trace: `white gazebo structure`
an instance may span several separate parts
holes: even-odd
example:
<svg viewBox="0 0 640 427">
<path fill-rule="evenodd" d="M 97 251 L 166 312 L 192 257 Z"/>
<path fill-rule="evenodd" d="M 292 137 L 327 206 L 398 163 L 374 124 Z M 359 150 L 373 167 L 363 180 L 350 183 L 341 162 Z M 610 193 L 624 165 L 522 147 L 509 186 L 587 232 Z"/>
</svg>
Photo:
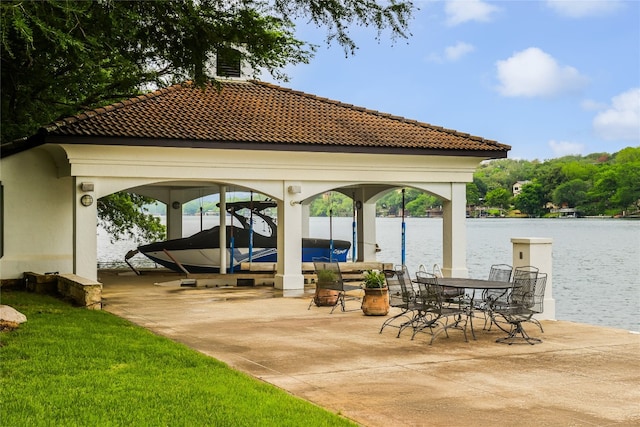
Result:
<svg viewBox="0 0 640 427">
<path fill-rule="evenodd" d="M 203 194 L 220 193 L 222 204 L 227 189 L 260 192 L 277 201 L 278 233 L 278 260 L 275 287 L 287 290 L 303 289 L 304 282 L 301 267 L 301 239 L 308 231 L 308 200 L 329 190 L 343 192 L 357 201 L 357 261 L 375 261 L 375 202 L 387 191 L 410 186 L 443 198 L 443 271 L 446 276 L 466 277 L 466 187 L 480 161 L 508 156 L 509 146 L 467 134 L 330 100 L 257 81 L 225 80 L 219 86 L 195 87 L 187 82 L 62 120 L 41 129 L 35 136 L 2 146 L 0 170 L 2 205 L 0 279 L 14 279 L 29 271 L 42 273 L 53 271 L 73 273 L 88 279 L 97 280 L 97 199 L 122 190 L 152 197 L 167 205 L 168 238 L 182 237 L 180 205 Z"/>
</svg>

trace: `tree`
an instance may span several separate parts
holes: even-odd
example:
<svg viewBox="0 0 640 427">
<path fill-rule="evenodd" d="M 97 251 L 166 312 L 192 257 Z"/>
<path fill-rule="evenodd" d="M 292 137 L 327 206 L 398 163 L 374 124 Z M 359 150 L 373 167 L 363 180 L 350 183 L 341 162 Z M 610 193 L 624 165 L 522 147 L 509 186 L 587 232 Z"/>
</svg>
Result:
<svg viewBox="0 0 640 427">
<path fill-rule="evenodd" d="M 466 200 L 467 205 L 474 206 L 479 205 L 480 203 L 480 192 L 475 182 L 471 182 L 473 183 L 468 183 L 466 186 Z"/>
<path fill-rule="evenodd" d="M 553 192 L 553 203 L 556 205 L 561 206 L 566 204 L 569 207 L 578 207 L 587 200 L 587 192 L 589 188 L 588 183 L 580 179 L 575 179 L 557 186 Z"/>
<path fill-rule="evenodd" d="M 514 206 L 522 212 L 534 217 L 541 216 L 544 211 L 543 207 L 545 202 L 542 184 L 537 182 L 533 182 L 528 184 L 523 185 L 521 192 L 516 196 L 514 198 Z"/>
<path fill-rule="evenodd" d="M 487 193 L 485 200 L 485 205 L 491 207 L 498 207 L 504 209 L 508 209 L 510 206 L 512 197 L 510 191 L 503 188 L 497 188 Z"/>
<path fill-rule="evenodd" d="M 300 18 L 327 29 L 327 43 L 336 42 L 343 47 L 347 55 L 355 53 L 356 45 L 348 33 L 349 25 L 374 26 L 379 38 L 387 28 L 393 38 L 406 37 L 413 6 L 410 1 L 379 0 L 329 0 L 320 2 L 313 0 L 244 0 L 239 2 L 214 0 L 158 0 L 154 1 L 70 0 L 11 1 L 0 2 L 1 66 L 0 142 L 4 144 L 34 134 L 38 128 L 59 118 L 135 96 L 144 90 L 190 79 L 200 86 L 215 79 L 213 60 L 217 54 L 224 59 L 233 52 L 257 74 L 263 69 L 279 80 L 287 80 L 282 68 L 289 64 L 308 63 L 317 47 L 295 38 L 293 19 Z M 133 209 L 151 201 L 124 193 L 106 197 L 98 206 L 101 221 L 115 221 L 110 231 L 117 232 L 150 226 L 155 229 L 150 218 L 133 214 Z M 112 209 L 121 209 L 132 214 L 128 219 Z"/>
<path fill-rule="evenodd" d="M 328 30 L 327 42 L 335 41 L 344 47 L 346 54 L 353 54 L 357 46 L 348 34 L 348 25 L 363 25 L 377 27 L 379 36 L 384 29 L 390 29 L 392 38 L 407 37 L 407 27 L 413 6 L 410 2 L 345 0 L 330 0 L 322 2 L 311 0 L 282 1 L 254 0 L 227 2 L 218 0 L 98 1 L 83 0 L 71 1 L 44 0 L 40 1 L 1 1 L 2 143 L 31 135 L 41 126 L 57 118 L 134 96 L 149 86 L 162 86 L 190 79 L 201 85 L 216 78 L 212 60 L 216 54 L 227 54 L 229 47 L 239 47 L 240 58 L 257 72 L 265 70 L 281 81 L 287 79 L 282 70 L 288 64 L 308 63 L 317 47 L 295 38 L 293 19 L 301 17 Z"/>
</svg>

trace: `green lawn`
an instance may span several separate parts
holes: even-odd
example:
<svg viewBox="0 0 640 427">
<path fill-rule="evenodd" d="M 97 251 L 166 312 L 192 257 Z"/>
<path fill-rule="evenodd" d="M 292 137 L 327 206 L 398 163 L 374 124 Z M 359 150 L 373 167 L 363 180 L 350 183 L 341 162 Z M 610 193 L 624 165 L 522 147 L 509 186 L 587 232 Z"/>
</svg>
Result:
<svg viewBox="0 0 640 427">
<path fill-rule="evenodd" d="M 52 297 L 17 291 L 2 291 L 1 303 L 12 306 L 27 316 L 28 321 L 12 332 L 0 332 L 0 424 L 4 426 L 302 426 L 353 426 L 351 422 L 228 367 L 220 362 L 146 330 L 106 312 L 73 307 Z"/>
</svg>

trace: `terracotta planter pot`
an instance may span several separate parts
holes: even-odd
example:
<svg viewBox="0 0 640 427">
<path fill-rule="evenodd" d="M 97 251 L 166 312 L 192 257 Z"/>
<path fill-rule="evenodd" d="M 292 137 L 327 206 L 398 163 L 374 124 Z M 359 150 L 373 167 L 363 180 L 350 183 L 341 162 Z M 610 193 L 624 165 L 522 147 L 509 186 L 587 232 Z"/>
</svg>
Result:
<svg viewBox="0 0 640 427">
<path fill-rule="evenodd" d="M 390 308 L 389 303 L 388 288 L 364 288 L 364 295 L 362 303 L 362 310 L 365 315 L 382 316 L 387 315 Z"/>
<path fill-rule="evenodd" d="M 320 288 L 316 287 L 315 298 L 315 302 L 316 306 L 332 306 L 336 305 L 338 297 L 338 292 L 328 289 Z"/>
</svg>

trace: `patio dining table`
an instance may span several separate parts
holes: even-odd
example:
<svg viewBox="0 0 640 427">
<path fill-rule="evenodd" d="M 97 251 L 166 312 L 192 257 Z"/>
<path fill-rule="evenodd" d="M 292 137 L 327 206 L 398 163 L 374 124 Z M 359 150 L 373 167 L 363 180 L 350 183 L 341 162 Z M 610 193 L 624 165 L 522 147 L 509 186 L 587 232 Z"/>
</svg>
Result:
<svg viewBox="0 0 640 427">
<path fill-rule="evenodd" d="M 476 337 L 473 327 L 473 312 L 475 293 L 476 290 L 507 290 L 513 288 L 513 283 L 509 282 L 499 281 L 484 279 L 460 278 L 438 278 L 438 284 L 447 287 L 470 289 L 474 291 L 470 294 L 469 311 L 469 317 L 470 319 L 472 336 L 475 341 Z"/>
</svg>

